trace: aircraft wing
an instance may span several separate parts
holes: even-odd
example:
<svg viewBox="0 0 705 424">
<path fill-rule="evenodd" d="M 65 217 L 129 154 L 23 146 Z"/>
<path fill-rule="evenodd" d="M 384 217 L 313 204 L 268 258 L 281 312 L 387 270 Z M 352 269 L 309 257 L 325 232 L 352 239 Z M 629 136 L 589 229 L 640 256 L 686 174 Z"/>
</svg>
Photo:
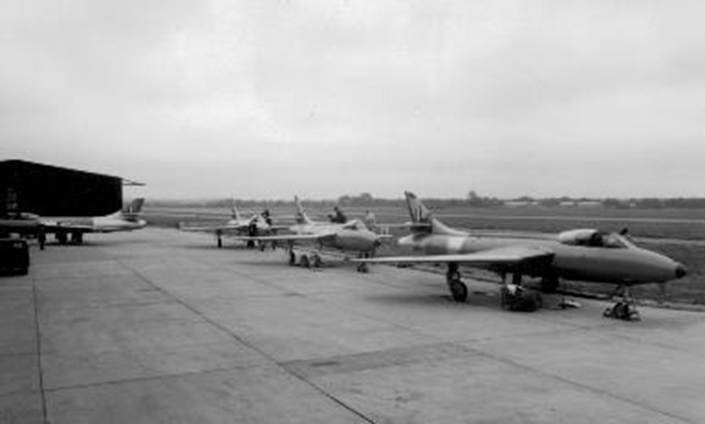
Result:
<svg viewBox="0 0 705 424">
<path fill-rule="evenodd" d="M 336 236 L 336 232 L 325 232 L 327 233 L 307 234 L 289 234 L 277 235 L 255 236 L 246 236 L 234 237 L 235 240 L 248 241 L 261 241 L 284 242 L 311 241 L 317 241 L 334 238 Z"/>
<path fill-rule="evenodd" d="M 39 224 L 43 228 L 45 232 L 51 232 L 59 230 L 63 230 L 87 232 L 91 232 L 95 230 L 95 227 L 92 225 L 76 222 L 66 221 L 58 221 L 46 220 L 40 219 Z"/>
<path fill-rule="evenodd" d="M 537 262 L 547 261 L 553 258 L 554 253 L 548 250 L 539 248 L 523 247 L 506 247 L 491 249 L 473 253 L 430 255 L 410 256 L 385 257 L 358 259 L 353 259 L 352 262 L 387 263 L 449 263 L 451 262 L 479 266 L 507 266 Z"/>
<path fill-rule="evenodd" d="M 179 228 L 181 231 L 194 232 L 210 232 L 215 233 L 219 232 L 223 233 L 234 232 L 239 232 L 247 230 L 247 226 L 231 226 L 226 225 L 200 226 L 194 226 L 184 225 L 180 223 Z"/>
</svg>

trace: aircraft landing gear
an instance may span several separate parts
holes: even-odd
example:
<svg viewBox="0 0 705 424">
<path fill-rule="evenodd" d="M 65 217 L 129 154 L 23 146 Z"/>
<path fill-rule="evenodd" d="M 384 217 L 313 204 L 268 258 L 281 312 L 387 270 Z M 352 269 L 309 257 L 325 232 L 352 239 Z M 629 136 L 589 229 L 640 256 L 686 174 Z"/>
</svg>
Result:
<svg viewBox="0 0 705 424">
<path fill-rule="evenodd" d="M 323 264 L 322 258 L 321 257 L 318 253 L 314 253 L 311 258 L 311 264 L 314 268 L 318 268 L 322 266 Z"/>
<path fill-rule="evenodd" d="M 71 234 L 71 241 L 74 245 L 75 244 L 79 245 L 83 243 L 83 234 L 80 232 L 74 232 L 72 233 Z"/>
<path fill-rule="evenodd" d="M 560 282 L 558 277 L 554 275 L 545 275 L 541 281 L 541 291 L 545 293 L 555 293 L 557 290 Z"/>
<path fill-rule="evenodd" d="M 467 286 L 460 280 L 459 265 L 456 263 L 448 263 L 448 270 L 446 275 L 447 281 L 448 286 L 452 296 L 453 300 L 457 302 L 464 302 L 467 300 L 468 292 Z"/>
<path fill-rule="evenodd" d="M 217 231 L 216 234 L 217 242 L 217 246 L 218 248 L 222 248 L 223 247 L 222 234 L 220 231 Z"/>
<path fill-rule="evenodd" d="M 368 273 L 369 271 L 369 264 L 365 262 L 360 262 L 356 268 L 357 272 L 362 273 Z M 369 257 L 367 253 L 361 252 L 358 255 L 358 259 L 361 259 Z M 347 258 L 346 256 L 346 260 L 348 260 Z"/>
<path fill-rule="evenodd" d="M 519 311 L 532 312 L 542 307 L 542 299 L 540 294 L 532 290 L 528 290 L 521 286 L 522 275 L 519 273 L 514 273 L 512 276 L 512 284 L 504 284 L 500 290 L 500 303 L 502 308 L 514 311 Z"/>
<path fill-rule="evenodd" d="M 308 256 L 305 254 L 301 254 L 300 257 L 299 263 L 301 267 L 306 268 L 310 268 L 311 265 Z"/>
<path fill-rule="evenodd" d="M 67 233 L 61 232 L 57 232 L 55 235 L 56 240 L 62 245 L 67 244 L 68 240 L 68 236 Z"/>
<path fill-rule="evenodd" d="M 323 261 L 321 257 L 318 253 L 313 253 L 309 255 L 302 253 L 298 256 L 298 264 L 297 261 L 297 256 L 294 250 L 292 248 L 289 252 L 289 257 L 288 264 L 291 266 L 296 266 L 297 264 L 303 268 L 318 268 L 323 265 Z"/>
<path fill-rule="evenodd" d="M 629 321 L 640 321 L 641 319 L 633 298 L 630 293 L 629 286 L 621 285 L 617 289 L 617 293 L 621 293 L 621 300 L 612 306 L 606 308 L 603 314 L 604 317 L 624 320 Z"/>
</svg>

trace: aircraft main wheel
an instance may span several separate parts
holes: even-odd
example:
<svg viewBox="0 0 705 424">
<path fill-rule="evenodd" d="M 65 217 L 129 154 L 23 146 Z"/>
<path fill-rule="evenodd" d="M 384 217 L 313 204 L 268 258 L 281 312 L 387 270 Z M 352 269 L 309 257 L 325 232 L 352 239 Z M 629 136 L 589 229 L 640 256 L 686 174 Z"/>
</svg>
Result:
<svg viewBox="0 0 705 424">
<path fill-rule="evenodd" d="M 613 314 L 615 318 L 621 319 L 625 319 L 628 315 L 628 308 L 626 304 L 621 302 L 616 304 L 613 308 Z"/>
<path fill-rule="evenodd" d="M 322 266 L 322 260 L 319 254 L 313 254 L 312 257 L 312 266 L 316 268 L 318 268 Z"/>
<path fill-rule="evenodd" d="M 308 256 L 304 254 L 303 253 L 300 257 L 300 266 L 304 268 L 310 268 L 310 262 Z"/>
<path fill-rule="evenodd" d="M 463 302 L 467 300 L 468 292 L 467 286 L 459 280 L 452 280 L 449 282 L 449 286 L 453 300 L 457 302 Z"/>
<path fill-rule="evenodd" d="M 369 267 L 367 263 L 360 263 L 357 267 L 357 272 L 364 273 L 368 273 L 369 271 Z"/>
<path fill-rule="evenodd" d="M 289 265 L 292 266 L 296 265 L 296 254 L 292 251 L 290 251 L 289 254 Z"/>
<path fill-rule="evenodd" d="M 217 240 L 217 246 L 218 248 L 222 248 L 223 246 L 222 238 L 220 237 L 218 237 Z"/>
<path fill-rule="evenodd" d="M 639 313 L 635 308 L 631 307 L 630 307 L 628 311 L 627 317 L 626 319 L 630 321 L 641 321 L 641 318 Z"/>
<path fill-rule="evenodd" d="M 262 242 L 261 241 L 259 245 L 259 249 L 262 253 L 264 251 L 266 247 L 266 243 Z"/>
</svg>

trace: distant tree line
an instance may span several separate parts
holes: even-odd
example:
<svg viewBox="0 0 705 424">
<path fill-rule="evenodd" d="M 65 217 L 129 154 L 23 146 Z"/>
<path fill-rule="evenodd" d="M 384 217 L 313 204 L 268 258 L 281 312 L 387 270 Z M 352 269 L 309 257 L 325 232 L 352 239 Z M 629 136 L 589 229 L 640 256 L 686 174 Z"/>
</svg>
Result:
<svg viewBox="0 0 705 424">
<path fill-rule="evenodd" d="M 629 209 L 627 208 L 648 209 L 679 208 L 705 209 L 705 198 L 688 198 L 684 197 L 672 198 L 606 198 L 602 199 L 596 198 L 561 196 L 562 197 L 536 198 L 528 195 L 510 199 L 500 199 L 496 197 L 483 196 L 471 190 L 465 198 L 439 198 L 423 197 L 424 203 L 433 208 L 454 207 L 466 206 L 482 208 L 500 207 L 509 203 L 522 204 L 530 206 L 555 207 L 570 203 L 580 204 L 586 202 L 599 202 L 603 207 L 608 208 Z M 330 208 L 335 205 L 343 207 L 402 207 L 406 204 L 403 198 L 375 198 L 369 193 L 362 193 L 358 195 L 343 195 L 335 199 L 325 199 L 321 200 L 303 199 L 305 206 L 312 208 Z M 189 200 L 151 200 L 150 204 L 156 206 L 196 206 L 229 209 L 233 200 L 227 198 L 223 199 Z M 256 199 L 233 199 L 240 208 L 281 207 L 291 207 L 294 199 L 276 199 L 272 200 Z"/>
</svg>

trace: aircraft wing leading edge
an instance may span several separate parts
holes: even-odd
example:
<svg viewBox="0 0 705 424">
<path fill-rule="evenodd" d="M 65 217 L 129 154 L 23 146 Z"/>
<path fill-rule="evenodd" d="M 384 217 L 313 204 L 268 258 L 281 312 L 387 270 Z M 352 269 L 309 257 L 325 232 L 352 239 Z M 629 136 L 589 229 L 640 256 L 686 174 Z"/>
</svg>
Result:
<svg viewBox="0 0 705 424">
<path fill-rule="evenodd" d="M 240 237 L 234 237 L 235 240 L 250 241 L 315 241 L 332 238 L 336 237 L 336 233 L 332 232 L 327 233 L 311 234 L 291 234 L 283 235 L 261 236 L 254 236 L 248 237 L 244 236 Z"/>
<path fill-rule="evenodd" d="M 248 227 L 244 226 L 196 226 L 180 225 L 179 228 L 180 230 L 190 232 L 222 232 L 233 231 L 235 232 L 244 230 Z"/>
<path fill-rule="evenodd" d="M 481 266 L 503 265 L 508 266 L 535 262 L 537 263 L 550 260 L 554 257 L 554 253 L 548 250 L 536 248 L 524 247 L 505 247 L 472 253 L 411 256 L 383 257 L 364 259 L 353 259 L 352 262 L 387 263 L 459 263 Z"/>
</svg>

